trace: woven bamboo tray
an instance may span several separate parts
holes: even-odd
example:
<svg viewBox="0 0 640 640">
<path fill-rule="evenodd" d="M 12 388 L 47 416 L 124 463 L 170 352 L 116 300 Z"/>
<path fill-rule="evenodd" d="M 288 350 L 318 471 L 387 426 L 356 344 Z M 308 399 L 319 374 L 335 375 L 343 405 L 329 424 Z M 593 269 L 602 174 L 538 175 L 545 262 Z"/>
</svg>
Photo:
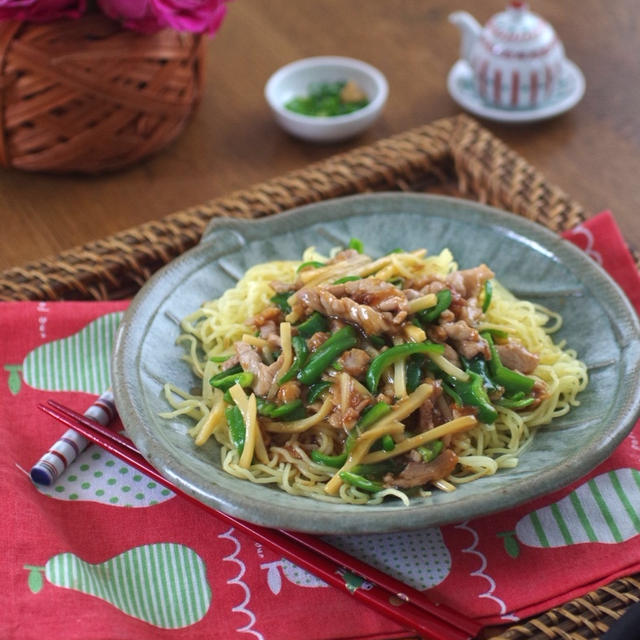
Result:
<svg viewBox="0 0 640 640">
<path fill-rule="evenodd" d="M 441 120 L 329 159 L 220 198 L 51 257 L 0 272 L 0 300 L 65 300 L 118 299 L 133 295 L 155 270 L 197 243 L 206 224 L 213 217 L 259 218 L 309 203 L 357 193 L 390 190 L 438 193 L 471 199 L 511 211 L 560 232 L 582 222 L 590 214 L 563 191 L 550 183 L 532 166 L 468 116 L 458 116 Z M 619 580 L 538 616 L 506 629 L 494 629 L 486 635 L 503 640 L 587 640 L 599 638 L 613 621 L 623 614 L 628 606 L 640 600 L 640 573 Z"/>
</svg>

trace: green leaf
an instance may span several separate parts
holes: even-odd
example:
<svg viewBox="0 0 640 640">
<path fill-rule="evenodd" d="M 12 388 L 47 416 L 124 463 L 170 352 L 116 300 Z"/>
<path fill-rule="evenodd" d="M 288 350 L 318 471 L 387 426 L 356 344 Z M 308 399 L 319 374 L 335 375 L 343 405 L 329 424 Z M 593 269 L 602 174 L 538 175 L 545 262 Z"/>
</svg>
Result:
<svg viewBox="0 0 640 640">
<path fill-rule="evenodd" d="M 519 555 L 520 551 L 518 542 L 514 531 L 508 531 L 506 532 L 497 533 L 498 537 L 502 537 L 505 551 L 510 557 L 516 559 Z"/>
<path fill-rule="evenodd" d="M 3 367 L 9 373 L 8 382 L 8 386 L 10 391 L 13 395 L 17 395 L 21 388 L 22 381 L 20 376 L 20 372 L 22 369 L 22 365 L 12 365 L 8 364 Z"/>
<path fill-rule="evenodd" d="M 24 568 L 29 570 L 28 581 L 28 585 L 31 592 L 35 594 L 39 592 L 43 587 L 43 577 L 42 573 L 44 569 L 43 567 L 38 567 L 30 565 L 24 565 Z"/>
</svg>

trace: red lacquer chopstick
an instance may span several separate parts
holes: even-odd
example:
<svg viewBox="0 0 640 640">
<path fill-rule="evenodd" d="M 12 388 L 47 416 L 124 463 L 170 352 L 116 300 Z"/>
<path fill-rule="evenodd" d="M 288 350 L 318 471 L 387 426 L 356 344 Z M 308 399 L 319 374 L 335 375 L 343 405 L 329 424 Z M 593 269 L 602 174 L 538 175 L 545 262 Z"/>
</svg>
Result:
<svg viewBox="0 0 640 640">
<path fill-rule="evenodd" d="M 301 533 L 271 529 L 243 521 L 211 508 L 185 492 L 165 478 L 144 458 L 129 439 L 53 400 L 49 400 L 47 404 L 40 404 L 39 408 L 150 477 L 180 495 L 236 528 L 337 588 L 347 592 L 389 618 L 434 640 L 467 640 L 476 636 L 481 628 L 479 624 L 444 606 L 435 605 L 418 591 L 357 559 L 314 536 Z M 343 576 L 345 568 L 368 581 L 367 588 L 357 588 L 354 592 L 348 588 Z"/>
</svg>

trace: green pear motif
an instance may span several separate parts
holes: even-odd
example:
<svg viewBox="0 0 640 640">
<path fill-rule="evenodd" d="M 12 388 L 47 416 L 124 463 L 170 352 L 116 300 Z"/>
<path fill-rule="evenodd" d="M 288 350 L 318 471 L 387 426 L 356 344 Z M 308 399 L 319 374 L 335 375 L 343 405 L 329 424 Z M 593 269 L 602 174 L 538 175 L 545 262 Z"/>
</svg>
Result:
<svg viewBox="0 0 640 640">
<path fill-rule="evenodd" d="M 518 541 L 530 547 L 553 548 L 592 542 L 609 544 L 620 543 L 640 534 L 640 471 L 633 468 L 620 468 L 599 475 L 589 480 L 555 503 L 542 507 L 522 517 L 516 525 L 515 530 L 498 534 L 504 541 L 506 553 L 515 559 L 519 554 Z"/>
<path fill-rule="evenodd" d="M 211 590 L 207 581 L 205 564 L 195 551 L 185 546 L 173 543 L 157 543 L 132 548 L 99 564 L 91 564 L 71 553 L 61 553 L 49 559 L 43 568 L 24 565 L 29 571 L 29 587 L 36 594 L 43 586 L 34 575 L 43 571 L 46 578 L 53 585 L 78 591 L 105 600 L 126 614 L 164 629 L 178 629 L 194 624 L 204 617 L 211 605 Z"/>
<path fill-rule="evenodd" d="M 89 393 L 100 394 L 110 386 L 110 360 L 115 332 L 124 312 L 112 312 L 98 318 L 88 324 L 78 332 L 68 337 L 43 344 L 31 351 L 25 358 L 22 366 L 24 381 L 34 388 L 53 391 L 84 391 Z"/>
</svg>

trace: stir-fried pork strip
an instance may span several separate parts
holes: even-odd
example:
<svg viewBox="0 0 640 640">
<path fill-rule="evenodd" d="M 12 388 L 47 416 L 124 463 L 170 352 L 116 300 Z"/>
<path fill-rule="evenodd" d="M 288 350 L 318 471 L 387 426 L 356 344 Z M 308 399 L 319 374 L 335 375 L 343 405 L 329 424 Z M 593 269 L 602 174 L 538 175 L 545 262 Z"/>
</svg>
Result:
<svg viewBox="0 0 640 640">
<path fill-rule="evenodd" d="M 480 264 L 479 266 L 469 269 L 457 271 L 447 275 L 446 279 L 448 284 L 466 299 L 477 298 L 485 282 L 493 278 L 495 273 L 485 264 Z"/>
<path fill-rule="evenodd" d="M 338 361 L 342 366 L 342 370 L 344 371 L 354 378 L 358 378 L 365 374 L 369 365 L 371 358 L 367 352 L 358 348 L 354 348 L 344 352 L 339 358 Z"/>
<path fill-rule="evenodd" d="M 329 265 L 344 262 L 361 262 L 364 256 L 355 249 L 348 248 L 338 252 L 325 264 Z"/>
<path fill-rule="evenodd" d="M 410 460 L 397 477 L 389 473 L 384 476 L 384 482 L 386 487 L 405 488 L 423 486 L 436 481 L 448 477 L 453 471 L 458 461 L 458 457 L 456 453 L 450 449 L 446 449 L 432 461 L 428 463 Z"/>
<path fill-rule="evenodd" d="M 259 330 L 259 336 L 267 341 L 272 349 L 279 349 L 282 345 L 279 328 L 279 324 L 277 324 L 273 321 L 269 320 L 262 325 Z"/>
<path fill-rule="evenodd" d="M 240 363 L 239 357 L 237 353 L 232 356 L 223 362 L 221 366 L 221 371 L 225 371 L 235 366 Z"/>
<path fill-rule="evenodd" d="M 279 329 L 280 322 L 283 320 L 283 315 L 280 309 L 275 306 L 269 306 L 252 318 L 250 324 L 258 329 L 260 337 L 268 341 L 272 348 L 281 348 L 281 341 Z"/>
<path fill-rule="evenodd" d="M 425 400 L 418 410 L 418 422 L 416 428 L 416 433 L 421 433 L 429 430 L 441 424 L 446 421 L 440 412 L 438 399 L 442 393 L 442 386 L 440 380 L 434 380 L 432 384 L 433 390 L 431 396 Z"/>
<path fill-rule="evenodd" d="M 408 295 L 413 297 L 416 290 L 421 296 L 430 293 L 437 293 L 446 288 L 450 290 L 452 295 L 452 302 L 450 308 L 457 320 L 463 320 L 472 326 L 476 324 L 482 313 L 478 298 L 486 281 L 494 277 L 494 274 L 484 263 L 475 268 L 454 272 L 443 277 L 437 274 L 428 274 L 408 283 L 407 287 L 412 293 Z"/>
<path fill-rule="evenodd" d="M 277 293 L 284 293 L 293 291 L 298 289 L 304 284 L 298 278 L 294 283 L 288 282 L 283 282 L 278 280 L 272 281 L 269 284 L 273 290 Z"/>
<path fill-rule="evenodd" d="M 367 278 L 335 285 L 322 285 L 315 287 L 304 287 L 295 293 L 294 308 L 305 316 L 314 311 L 351 323 L 358 324 L 367 335 L 376 335 L 383 333 L 396 334 L 408 316 L 408 305 L 406 297 L 402 291 L 390 283 L 374 278 Z"/>
<path fill-rule="evenodd" d="M 445 343 L 444 346 L 444 351 L 443 356 L 450 362 L 459 368 L 461 365 L 461 361 L 459 356 L 456 350 L 449 344 Z"/>
<path fill-rule="evenodd" d="M 295 294 L 294 311 L 300 311 L 299 306 L 302 306 L 302 315 L 308 315 L 313 311 L 318 311 L 324 315 L 336 317 L 349 323 L 359 325 L 367 335 L 378 335 L 382 333 L 395 334 L 400 331 L 402 322 L 406 317 L 406 312 L 399 311 L 395 316 L 390 312 L 377 310 L 366 304 L 360 304 L 349 297 L 335 297 L 327 287 L 304 287 Z"/>
<path fill-rule="evenodd" d="M 481 337 L 476 329 L 470 326 L 465 321 L 458 321 L 439 325 L 445 332 L 459 354 L 465 358 L 470 359 L 480 354 L 486 359 L 490 359 L 490 352 L 488 343 Z"/>
<path fill-rule="evenodd" d="M 330 336 L 330 334 L 322 331 L 318 331 L 313 334 L 307 341 L 307 343 L 309 350 L 314 351 L 318 349 Z"/>
<path fill-rule="evenodd" d="M 268 306 L 253 317 L 250 323 L 252 325 L 259 329 L 264 325 L 268 323 L 279 324 L 282 319 L 282 312 L 277 306 Z"/>
<path fill-rule="evenodd" d="M 282 365 L 283 358 L 282 354 L 272 365 L 267 365 L 262 362 L 260 355 L 254 347 L 241 341 L 237 341 L 234 345 L 240 364 L 244 370 L 253 374 L 254 378 L 252 385 L 252 389 L 257 396 L 266 396 L 268 393 L 274 380 Z"/>
<path fill-rule="evenodd" d="M 394 322 L 399 323 L 405 319 L 408 313 L 407 299 L 404 292 L 391 283 L 373 277 L 352 281 L 339 284 L 330 285 L 325 288 L 337 298 L 348 297 L 361 304 L 368 305 L 378 310 L 395 313 Z"/>
<path fill-rule="evenodd" d="M 277 394 L 277 401 L 282 404 L 291 402 L 301 397 L 302 389 L 300 383 L 294 380 L 289 380 L 279 387 Z"/>
<path fill-rule="evenodd" d="M 348 392 L 349 395 L 344 412 L 342 408 L 343 402 L 340 396 L 341 387 L 335 384 L 331 391 L 334 396 L 335 405 L 332 413 L 328 416 L 327 420 L 334 428 L 341 429 L 348 431 L 354 426 L 363 410 L 373 402 L 371 396 L 360 393 L 351 380 Z"/>
<path fill-rule="evenodd" d="M 507 343 L 501 344 L 497 344 L 496 348 L 502 364 L 511 369 L 513 369 L 525 374 L 533 373 L 539 362 L 539 356 L 528 351 L 520 341 L 510 338 Z"/>
</svg>

